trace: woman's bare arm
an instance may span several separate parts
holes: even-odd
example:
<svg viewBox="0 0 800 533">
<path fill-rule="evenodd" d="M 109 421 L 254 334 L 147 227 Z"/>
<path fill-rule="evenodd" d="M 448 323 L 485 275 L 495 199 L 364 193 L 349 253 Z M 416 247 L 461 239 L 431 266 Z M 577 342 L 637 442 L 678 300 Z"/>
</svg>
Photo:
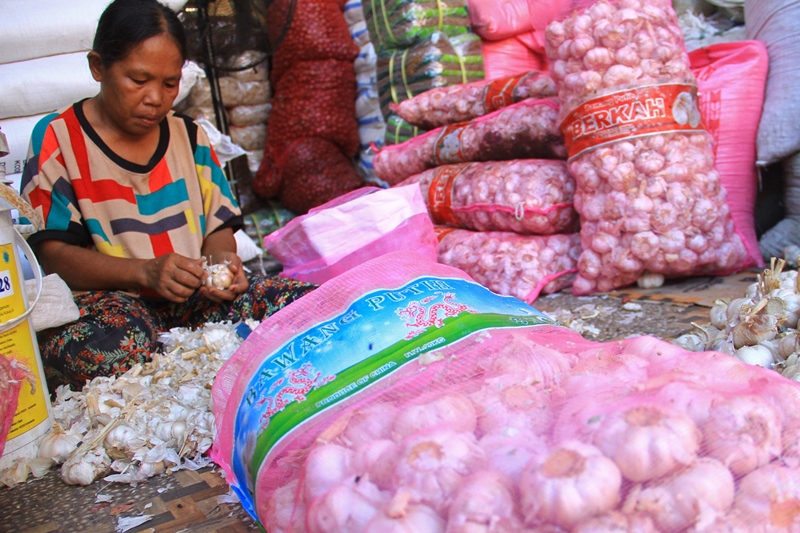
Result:
<svg viewBox="0 0 800 533">
<path fill-rule="evenodd" d="M 101 253 L 56 240 L 45 240 L 36 245 L 37 256 L 45 273 L 57 273 L 74 290 L 134 290 L 149 289 L 170 300 L 178 302 L 185 301 L 202 283 L 205 273 L 200 259 L 191 259 L 172 252 L 151 260 L 112 257 Z"/>
</svg>

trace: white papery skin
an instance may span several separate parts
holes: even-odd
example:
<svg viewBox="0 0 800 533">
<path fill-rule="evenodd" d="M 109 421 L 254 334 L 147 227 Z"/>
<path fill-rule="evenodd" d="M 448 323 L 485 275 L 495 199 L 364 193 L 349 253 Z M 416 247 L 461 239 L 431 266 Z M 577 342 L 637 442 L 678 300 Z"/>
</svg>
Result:
<svg viewBox="0 0 800 533">
<path fill-rule="evenodd" d="M 704 447 L 708 456 L 720 459 L 736 476 L 746 474 L 758 467 L 766 464 L 782 453 L 781 435 L 782 417 L 772 404 L 758 396 L 748 396 L 736 396 L 725 400 L 721 399 L 714 402 L 708 419 L 701 429 L 704 437 Z"/>
<path fill-rule="evenodd" d="M 603 419 L 594 438 L 594 444 L 616 463 L 624 477 L 635 482 L 642 482 L 661 477 L 680 467 L 689 465 L 696 459 L 701 436 L 694 422 L 685 414 L 671 411 L 652 405 L 643 405 L 610 413 Z"/>
<path fill-rule="evenodd" d="M 733 502 L 734 496 L 734 480 L 731 471 L 718 460 L 707 457 L 701 457 L 691 466 L 669 477 L 640 486 L 635 486 L 629 493 L 622 509 L 630 512 L 640 512 L 650 516 L 659 529 L 666 532 L 683 531 L 692 526 L 711 523 L 727 512 Z"/>
<path fill-rule="evenodd" d="M 613 511 L 601 516 L 590 519 L 579 524 L 572 530 L 572 533 L 658 533 L 651 519 L 647 516 L 635 514 L 627 514 L 617 511 Z"/>
<path fill-rule="evenodd" d="M 355 474 L 352 464 L 353 458 L 353 450 L 336 444 L 322 444 L 313 447 L 310 451 L 303 466 L 304 494 L 306 505 L 310 503 Z"/>
<path fill-rule="evenodd" d="M 270 526 L 270 533 L 305 533 L 305 527 L 306 507 L 302 500 L 301 494 L 298 490 L 299 480 L 295 479 L 289 483 L 275 490 L 269 497 L 264 512 L 265 520 Z"/>
<path fill-rule="evenodd" d="M 417 432 L 432 429 L 446 427 L 455 432 L 463 431 L 468 432 L 474 432 L 477 422 L 477 415 L 474 404 L 466 395 L 455 393 L 432 399 L 427 402 L 401 407 L 395 419 L 392 428 L 392 435 L 395 440 L 399 441 Z"/>
<path fill-rule="evenodd" d="M 514 499 L 510 480 L 497 472 L 486 470 L 475 473 L 466 480 L 449 506 L 446 533 L 517 533 L 521 526 L 520 522 L 514 511 Z"/>
<path fill-rule="evenodd" d="M 567 272 L 576 268 L 581 249 L 579 236 L 575 234 L 537 235 L 521 235 L 511 232 L 474 232 L 467 230 L 455 230 L 443 237 L 439 244 L 438 257 L 439 262 L 463 270 L 479 283 L 499 294 L 514 296 L 524 301 L 530 301 L 532 292 L 547 278 L 560 273 L 565 275 L 553 279 L 540 288 L 541 293 L 549 294 L 569 286 L 571 279 Z"/>
<path fill-rule="evenodd" d="M 776 462 L 759 468 L 742 478 L 737 491 L 734 508 L 742 518 L 746 519 L 752 531 L 767 533 L 789 532 L 796 533 L 800 530 L 800 470 L 782 465 Z"/>
<path fill-rule="evenodd" d="M 307 527 L 309 533 L 338 533 L 346 531 L 358 532 L 363 530 L 366 526 L 383 508 L 391 499 L 389 492 L 381 492 L 366 476 L 358 478 L 353 477 L 336 486 L 328 492 L 314 501 L 308 508 Z"/>
<path fill-rule="evenodd" d="M 706 133 L 664 133 L 636 139 L 624 140 L 581 153 L 570 160 L 569 167 L 577 182 L 575 206 L 581 217 L 582 254 L 573 290 L 577 294 L 605 291 L 633 283 L 645 271 L 674 276 L 732 270 L 744 261 L 746 249 L 734 229 L 718 174 L 714 169 L 712 138 Z M 563 117 L 577 105 L 607 93 L 659 83 L 695 83 L 676 16 L 668 4 L 629 0 L 614 3 L 602 0 L 588 10 L 564 21 L 551 23 L 546 31 L 547 51 L 551 64 L 551 74 L 558 85 Z"/>
<path fill-rule="evenodd" d="M 403 443 L 400 458 L 395 468 L 395 479 L 396 485 L 409 493 L 411 501 L 428 505 L 439 511 L 446 509 L 467 476 L 482 468 L 485 459 L 483 451 L 479 446 L 473 434 L 464 432 L 459 433 L 446 429 L 437 429 L 415 434 L 407 438 Z"/>
<path fill-rule="evenodd" d="M 569 530 L 582 521 L 612 510 L 620 500 L 621 473 L 612 460 L 606 457 L 594 446 L 573 441 L 564 443 L 545 456 L 533 459 L 523 470 L 519 485 L 521 507 L 526 523 L 534 525 L 540 522 L 552 523 Z"/>
<path fill-rule="evenodd" d="M 488 81 L 474 82 L 430 89 L 398 104 L 396 111 L 398 115 L 411 124 L 427 130 L 446 125 L 464 122 L 487 114 L 485 92 Z M 512 101 L 517 102 L 527 98 L 542 98 L 556 95 L 556 88 L 552 79 L 547 74 L 536 71 L 531 71 L 519 81 L 513 92 Z"/>
</svg>

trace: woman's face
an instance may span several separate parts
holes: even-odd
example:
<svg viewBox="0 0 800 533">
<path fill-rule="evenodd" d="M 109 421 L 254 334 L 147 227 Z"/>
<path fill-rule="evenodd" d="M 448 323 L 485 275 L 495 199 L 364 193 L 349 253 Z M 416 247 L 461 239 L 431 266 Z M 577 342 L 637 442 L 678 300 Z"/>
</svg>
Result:
<svg viewBox="0 0 800 533">
<path fill-rule="evenodd" d="M 155 129 L 171 108 L 178 93 L 182 67 L 184 62 L 177 45 L 167 32 L 149 38 L 132 48 L 127 56 L 107 67 L 103 67 L 98 55 L 90 52 L 90 65 L 95 79 L 101 83 L 99 103 L 102 111 L 115 127 L 125 133 L 136 136 L 145 134 Z"/>
</svg>

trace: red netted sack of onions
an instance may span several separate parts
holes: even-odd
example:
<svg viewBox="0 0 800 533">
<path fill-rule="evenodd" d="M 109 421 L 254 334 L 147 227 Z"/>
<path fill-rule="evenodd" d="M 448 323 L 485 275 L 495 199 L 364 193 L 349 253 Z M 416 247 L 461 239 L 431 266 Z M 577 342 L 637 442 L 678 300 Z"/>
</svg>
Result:
<svg viewBox="0 0 800 533">
<path fill-rule="evenodd" d="M 212 455 L 246 508 L 269 533 L 308 532 L 388 533 L 507 532 L 574 532 L 635 531 L 644 533 L 794 531 L 800 529 L 800 454 L 796 445 L 800 427 L 800 386 L 773 371 L 749 365 L 719 352 L 692 353 L 650 336 L 603 343 L 586 340 L 517 299 L 493 294 L 460 271 L 407 252 L 394 252 L 369 261 L 333 279 L 260 324 L 217 374 L 212 393 L 217 432 Z"/>
<path fill-rule="evenodd" d="M 577 182 L 575 206 L 580 215 L 583 250 L 573 291 L 577 294 L 605 291 L 633 283 L 646 272 L 669 277 L 732 272 L 753 264 L 731 218 L 718 173 L 715 169 L 712 137 L 705 131 L 697 102 L 697 87 L 674 10 L 669 1 L 601 0 L 593 6 L 547 28 L 547 52 L 561 102 L 561 128 L 569 153 L 569 168 Z"/>
<path fill-rule="evenodd" d="M 561 234 L 545 236 L 535 235 L 521 235 L 512 232 L 492 231 L 479 232 L 436 226 L 439 239 L 438 259 L 441 263 L 461 269 L 479 283 L 499 294 L 514 296 L 528 303 L 535 301 L 541 293 L 550 294 L 571 286 L 581 249 L 579 234 Z"/>
<path fill-rule="evenodd" d="M 545 235 L 556 233 L 569 233 L 577 231 L 578 216 L 573 205 L 575 183 L 564 162 L 558 160 L 521 159 L 517 160 L 464 163 L 440 166 L 404 180 L 401 185 L 419 183 L 431 217 L 435 223 L 480 231 L 510 231 L 522 234 Z"/>
<path fill-rule="evenodd" d="M 33 382 L 29 371 L 15 361 L 10 360 L 4 355 L 0 353 L 0 458 L 2 456 L 7 437 L 11 429 L 15 414 L 18 404 L 21 388 L 28 385 L 23 378 L 29 378 Z"/>
<path fill-rule="evenodd" d="M 547 99 L 538 100 L 528 99 L 465 123 L 451 125 L 436 129 L 399 144 L 387 146 L 378 151 L 373 160 L 374 169 L 378 177 L 390 185 L 394 185 L 413 175 L 444 164 L 479 161 L 492 161 L 529 158 L 564 159 L 566 152 L 558 126 L 558 105 L 555 100 Z"/>
<path fill-rule="evenodd" d="M 431 89 L 391 107 L 398 115 L 412 125 L 428 130 L 447 125 L 468 121 L 529 98 L 539 99 L 557 95 L 555 84 L 546 72 L 533 71 L 492 80 L 484 80 Z"/>
</svg>

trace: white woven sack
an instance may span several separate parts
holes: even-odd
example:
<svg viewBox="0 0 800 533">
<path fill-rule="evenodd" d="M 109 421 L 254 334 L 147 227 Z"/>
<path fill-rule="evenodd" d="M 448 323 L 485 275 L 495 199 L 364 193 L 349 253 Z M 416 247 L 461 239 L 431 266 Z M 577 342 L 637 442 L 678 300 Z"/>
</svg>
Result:
<svg viewBox="0 0 800 533">
<path fill-rule="evenodd" d="M 59 110 L 81 99 L 97 94 L 100 85 L 92 77 L 86 56 L 87 52 L 83 51 L 0 65 L 0 119 L 29 116 Z"/>
<path fill-rule="evenodd" d="M 42 277 L 42 290 L 37 303 L 31 314 L 32 324 L 36 332 L 70 323 L 80 318 L 80 312 L 74 300 L 74 296 L 64 280 L 55 273 Z M 25 280 L 25 287 L 29 302 L 34 300 L 36 293 L 35 280 Z"/>
<path fill-rule="evenodd" d="M 745 0 L 745 13 L 747 38 L 761 40 L 766 43 L 770 62 L 764 104 L 757 137 L 757 159 L 760 164 L 767 165 L 779 161 L 800 150 L 800 101 L 795 94 L 800 83 L 800 70 L 797 59 L 800 54 L 800 3 L 796 0 Z"/>
<path fill-rule="evenodd" d="M 62 0 L 3 0 L 2 5 L 2 16 L 0 16 L 0 64 L 18 62 L 47 56 L 87 50 L 91 48 L 98 20 L 110 0 L 81 0 L 69 2 Z M 176 12 L 184 7 L 186 0 L 162 0 Z"/>
</svg>

